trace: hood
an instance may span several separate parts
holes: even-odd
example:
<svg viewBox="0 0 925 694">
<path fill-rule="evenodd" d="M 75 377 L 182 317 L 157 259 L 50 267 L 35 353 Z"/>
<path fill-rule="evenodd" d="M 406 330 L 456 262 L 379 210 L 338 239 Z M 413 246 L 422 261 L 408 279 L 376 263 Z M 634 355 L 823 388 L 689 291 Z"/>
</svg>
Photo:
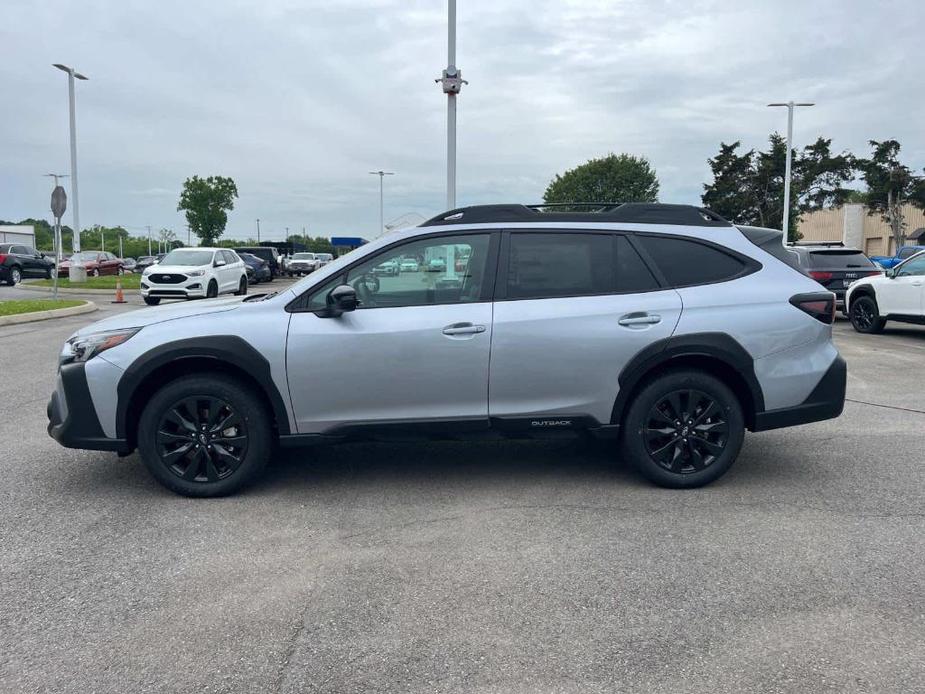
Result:
<svg viewBox="0 0 925 694">
<path fill-rule="evenodd" d="M 160 263 L 149 265 L 150 270 L 150 274 L 187 274 L 193 271 L 200 270 L 207 270 L 211 267 L 208 264 L 200 266 L 178 265 L 171 266 Z"/>
<path fill-rule="evenodd" d="M 245 297 L 233 296 L 225 298 L 181 302 L 145 308 L 124 313 L 101 320 L 86 326 L 77 331 L 74 335 L 84 335 L 96 332 L 135 327 L 142 327 L 177 319 L 229 311 L 238 308 Z"/>
</svg>

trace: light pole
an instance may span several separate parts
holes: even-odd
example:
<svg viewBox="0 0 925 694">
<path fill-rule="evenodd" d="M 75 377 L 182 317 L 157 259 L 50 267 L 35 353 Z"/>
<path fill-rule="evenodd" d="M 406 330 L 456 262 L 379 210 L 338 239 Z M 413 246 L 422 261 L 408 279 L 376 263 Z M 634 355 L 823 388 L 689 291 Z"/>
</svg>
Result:
<svg viewBox="0 0 925 694">
<path fill-rule="evenodd" d="M 378 235 L 382 234 L 384 229 L 383 212 L 384 205 L 383 188 L 383 180 L 386 175 L 395 175 L 394 172 L 379 170 L 377 171 L 370 171 L 369 174 L 374 175 L 378 175 L 380 179 L 380 194 L 379 217 L 379 230 Z"/>
<path fill-rule="evenodd" d="M 256 221 L 257 241 L 259 246 L 260 240 L 260 221 L 257 217 Z"/>
<path fill-rule="evenodd" d="M 148 225 L 146 226 L 148 237 L 148 255 L 150 256 L 152 255 L 151 246 L 151 227 L 152 226 Z"/>
<path fill-rule="evenodd" d="M 72 196 L 73 222 L 74 226 L 72 239 L 73 249 L 75 255 L 70 278 L 71 281 L 77 283 L 85 281 L 86 277 L 86 272 L 79 256 L 80 248 L 80 237 L 76 143 L 75 85 L 74 78 L 86 81 L 87 77 L 77 72 L 72 68 L 59 63 L 52 65 L 68 74 L 69 112 L 70 150 L 70 160 Z"/>
<path fill-rule="evenodd" d="M 456 205 L 456 95 L 460 93 L 462 85 L 469 83 L 462 79 L 461 72 L 455 65 L 456 51 L 456 0 L 448 0 L 448 64 L 441 77 L 435 81 L 441 84 L 442 90 L 448 96 L 447 112 L 447 209 L 453 209 Z"/>
<path fill-rule="evenodd" d="M 796 102 L 792 101 L 786 102 L 777 102 L 768 104 L 767 107 L 787 107 L 788 111 L 787 145 L 786 156 L 784 190 L 784 205 L 782 231 L 783 231 L 782 242 L 785 248 L 788 242 L 789 230 L 790 200 L 793 125 L 793 115 L 795 107 L 806 107 L 813 106 L 815 103 L 803 102 Z"/>
</svg>

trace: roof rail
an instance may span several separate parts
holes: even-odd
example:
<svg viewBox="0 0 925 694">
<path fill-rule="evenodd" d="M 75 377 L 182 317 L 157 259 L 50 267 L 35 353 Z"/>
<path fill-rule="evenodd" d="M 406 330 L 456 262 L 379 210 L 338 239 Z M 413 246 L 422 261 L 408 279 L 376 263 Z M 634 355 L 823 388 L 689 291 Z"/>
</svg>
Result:
<svg viewBox="0 0 925 694">
<path fill-rule="evenodd" d="M 845 245 L 843 241 L 825 241 L 815 242 L 808 241 L 804 242 L 788 242 L 787 246 L 802 247 L 810 247 L 814 246 L 823 247 L 844 247 Z"/>
<path fill-rule="evenodd" d="M 458 208 L 443 213 L 421 224 L 422 227 L 461 224 L 496 223 L 589 222 L 619 222 L 653 224 L 683 225 L 707 227 L 732 227 L 729 222 L 710 210 L 691 205 L 648 203 L 621 203 L 603 202 L 599 203 L 563 203 L 527 205 L 513 204 L 482 205 Z"/>
</svg>

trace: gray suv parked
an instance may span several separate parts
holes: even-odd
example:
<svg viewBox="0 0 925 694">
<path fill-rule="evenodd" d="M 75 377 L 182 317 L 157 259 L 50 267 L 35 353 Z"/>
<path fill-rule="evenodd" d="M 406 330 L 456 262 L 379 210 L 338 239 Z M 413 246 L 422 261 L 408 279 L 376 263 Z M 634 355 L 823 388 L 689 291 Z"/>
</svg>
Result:
<svg viewBox="0 0 925 694">
<path fill-rule="evenodd" d="M 422 436 L 540 436 L 573 432 L 609 439 L 645 477 L 667 487 L 695 487 L 719 478 L 737 458 L 745 433 L 838 417 L 844 404 L 846 368 L 830 339 L 835 296 L 781 260 L 780 232 L 736 227 L 706 210 L 687 206 L 627 204 L 600 206 L 588 212 L 510 205 L 461 208 L 366 244 L 279 293 L 163 307 L 118 315 L 81 329 L 63 345 L 56 389 L 48 406 L 49 433 L 65 446 L 129 453 L 137 448 L 152 474 L 173 491 L 193 496 L 228 494 L 256 478 L 276 443 L 290 446 L 413 433 Z M 374 271 L 384 263 L 410 256 L 439 271 L 382 275 Z"/>
</svg>

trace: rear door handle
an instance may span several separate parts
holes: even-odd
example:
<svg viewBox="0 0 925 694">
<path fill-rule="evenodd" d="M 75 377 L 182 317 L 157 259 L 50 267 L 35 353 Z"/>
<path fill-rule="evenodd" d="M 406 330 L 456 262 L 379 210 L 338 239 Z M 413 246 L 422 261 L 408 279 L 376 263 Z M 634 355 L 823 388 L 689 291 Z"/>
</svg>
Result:
<svg viewBox="0 0 925 694">
<path fill-rule="evenodd" d="M 444 335 L 452 336 L 459 335 L 476 334 L 485 332 L 487 328 L 483 325 L 475 325 L 471 323 L 465 322 L 463 323 L 456 323 L 446 326 L 442 331 Z"/>
<path fill-rule="evenodd" d="M 657 324 L 657 323 L 661 322 L 661 316 L 655 314 L 635 313 L 631 313 L 625 315 L 618 320 L 618 323 L 623 326 L 637 326 Z"/>
</svg>

